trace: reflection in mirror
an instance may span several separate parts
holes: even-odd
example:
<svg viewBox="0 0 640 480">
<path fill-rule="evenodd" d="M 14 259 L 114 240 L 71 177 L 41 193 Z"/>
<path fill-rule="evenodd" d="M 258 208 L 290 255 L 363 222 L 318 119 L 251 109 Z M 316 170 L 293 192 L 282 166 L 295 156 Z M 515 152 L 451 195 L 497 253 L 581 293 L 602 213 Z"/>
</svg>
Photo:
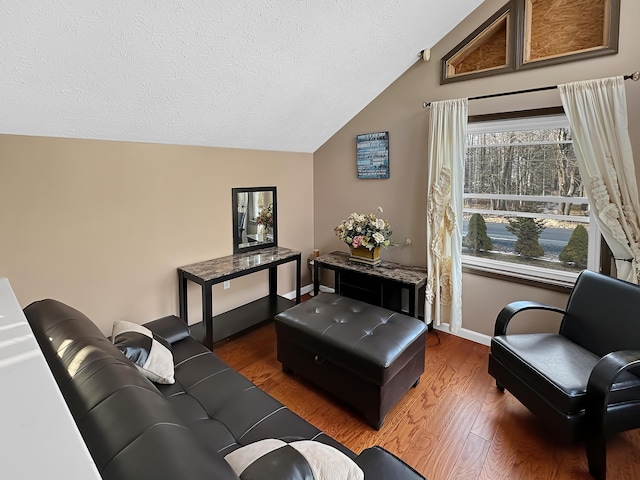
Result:
<svg viewBox="0 0 640 480">
<path fill-rule="evenodd" d="M 249 187 L 247 188 L 232 188 L 232 195 L 233 230 L 234 254 L 277 245 L 277 216 L 276 187 Z"/>
</svg>

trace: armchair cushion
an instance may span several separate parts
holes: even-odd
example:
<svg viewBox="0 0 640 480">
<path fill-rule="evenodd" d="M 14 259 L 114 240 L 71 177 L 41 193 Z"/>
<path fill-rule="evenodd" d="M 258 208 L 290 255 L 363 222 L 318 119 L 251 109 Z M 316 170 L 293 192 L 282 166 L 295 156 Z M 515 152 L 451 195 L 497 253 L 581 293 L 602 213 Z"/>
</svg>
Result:
<svg viewBox="0 0 640 480">
<path fill-rule="evenodd" d="M 540 395 L 546 398 L 562 412 L 569 413 L 578 413 L 584 410 L 587 383 L 592 371 L 600 357 L 558 334 L 541 333 L 539 334 L 522 334 L 493 337 L 491 345 L 491 354 L 496 360 L 509 367 L 513 373 Z M 640 378 L 626 371 L 618 377 L 611 389 L 609 400 L 613 404 L 640 399 Z"/>
</svg>

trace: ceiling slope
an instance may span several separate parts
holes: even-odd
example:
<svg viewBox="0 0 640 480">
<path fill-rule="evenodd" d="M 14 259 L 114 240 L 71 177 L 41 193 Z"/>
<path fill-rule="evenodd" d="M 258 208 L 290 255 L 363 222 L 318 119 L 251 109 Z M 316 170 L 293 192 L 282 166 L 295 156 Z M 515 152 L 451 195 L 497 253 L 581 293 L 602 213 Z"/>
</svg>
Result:
<svg viewBox="0 0 640 480">
<path fill-rule="evenodd" d="M 422 49 L 431 47 L 480 4 L 482 0 L 364 0 L 277 0 L 269 1 L 99 0 L 0 0 L 0 133 L 305 152 L 313 152 L 412 65 Z"/>
</svg>

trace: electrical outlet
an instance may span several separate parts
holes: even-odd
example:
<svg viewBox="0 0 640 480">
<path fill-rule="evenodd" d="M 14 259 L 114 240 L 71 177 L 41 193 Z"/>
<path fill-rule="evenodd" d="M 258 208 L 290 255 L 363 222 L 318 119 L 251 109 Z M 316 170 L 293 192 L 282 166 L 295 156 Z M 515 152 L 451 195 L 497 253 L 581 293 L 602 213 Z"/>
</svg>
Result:
<svg viewBox="0 0 640 480">
<path fill-rule="evenodd" d="M 223 286 L 224 289 L 229 289 L 230 287 L 230 281 L 228 280 L 229 281 L 224 281 Z"/>
</svg>

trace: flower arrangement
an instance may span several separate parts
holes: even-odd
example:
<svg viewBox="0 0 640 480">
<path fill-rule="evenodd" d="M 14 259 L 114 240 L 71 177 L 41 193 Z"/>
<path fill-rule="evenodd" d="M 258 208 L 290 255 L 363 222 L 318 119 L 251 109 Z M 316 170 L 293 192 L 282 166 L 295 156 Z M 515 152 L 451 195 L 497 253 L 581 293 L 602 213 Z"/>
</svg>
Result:
<svg viewBox="0 0 640 480">
<path fill-rule="evenodd" d="M 389 224 L 386 220 L 380 219 L 374 214 L 371 213 L 367 215 L 355 213 L 352 213 L 348 219 L 342 221 L 340 225 L 336 226 L 334 229 L 335 234 L 344 242 L 352 248 L 364 247 L 371 250 L 377 247 L 388 247 L 393 245 L 390 239 L 392 232 Z M 378 207 L 378 212 L 383 213 L 382 207 Z"/>
<path fill-rule="evenodd" d="M 258 225 L 262 225 L 266 227 L 273 227 L 273 204 L 271 204 L 267 207 L 262 208 L 256 218 L 256 222 Z"/>
</svg>

